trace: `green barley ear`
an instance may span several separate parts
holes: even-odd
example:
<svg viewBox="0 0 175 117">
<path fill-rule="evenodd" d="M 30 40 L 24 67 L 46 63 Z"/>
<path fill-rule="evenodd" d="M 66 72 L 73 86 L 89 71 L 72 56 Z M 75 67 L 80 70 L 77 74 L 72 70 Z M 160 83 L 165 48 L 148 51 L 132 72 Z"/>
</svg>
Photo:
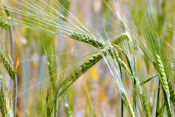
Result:
<svg viewBox="0 0 175 117">
<path fill-rule="evenodd" d="M 1 85 L 0 83 L 1 86 L 0 91 L 0 109 L 2 117 L 6 117 L 7 113 L 6 101 L 5 96 L 4 89 L 1 81 Z"/>
<path fill-rule="evenodd" d="M 170 94 L 170 98 L 175 108 L 175 92 L 172 85 L 170 81 L 168 81 L 168 83 Z"/>
<path fill-rule="evenodd" d="M 10 29 L 10 23 L 9 23 L 0 17 L 0 26 L 9 31 Z"/>
<path fill-rule="evenodd" d="M 78 68 L 65 79 L 60 85 L 60 82 L 58 88 L 57 86 L 58 97 L 63 94 L 65 90 L 72 84 L 82 75 L 88 70 L 95 64 L 101 60 L 102 58 L 102 53 L 106 56 L 107 53 L 105 52 L 110 50 L 110 48 L 108 48 L 106 49 L 102 49 L 101 52 L 98 53 L 93 55 L 87 60 Z M 64 86 L 64 87 L 60 92 L 59 90 Z"/>
<path fill-rule="evenodd" d="M 92 56 L 84 63 L 72 73 L 62 82 L 64 83 L 60 83 L 62 84 L 58 86 L 57 90 L 58 92 L 63 85 L 64 87 L 58 94 L 59 97 L 62 93 L 64 93 L 65 90 L 72 84 L 82 75 L 95 64 L 102 59 L 102 57 L 101 53 L 98 53 Z"/>
<path fill-rule="evenodd" d="M 115 38 L 116 39 L 111 40 L 111 43 L 117 45 L 123 41 L 126 41 L 124 40 L 129 41 L 130 40 L 127 34 L 125 33 L 124 33 L 120 35 Z"/>
<path fill-rule="evenodd" d="M 161 59 L 159 55 L 156 55 L 157 62 L 157 66 L 156 67 L 158 71 L 160 76 L 160 80 L 163 87 L 165 91 L 167 99 L 168 102 L 167 102 L 169 106 L 169 109 L 171 109 L 170 106 L 170 93 L 167 79 L 165 74 L 164 67 L 162 63 Z M 171 110 L 170 111 L 171 113 Z"/>
<path fill-rule="evenodd" d="M 73 32 L 69 37 L 73 39 L 87 43 L 97 48 L 104 48 L 105 46 L 106 45 L 102 42 L 98 40 L 97 40 L 93 37 L 91 37 L 87 35 L 76 32 Z M 111 40 L 111 44 L 117 45 L 123 41 L 127 40 L 128 42 L 130 40 L 127 34 L 125 33 L 124 33 L 120 35 L 115 38 L 116 39 Z"/>
<path fill-rule="evenodd" d="M 150 109 L 147 101 L 145 92 L 142 92 L 140 86 L 139 89 L 140 91 L 139 92 L 141 97 L 141 101 L 144 111 L 144 112 L 146 116 L 147 117 L 151 117 Z"/>
<path fill-rule="evenodd" d="M 69 37 L 73 39 L 87 43 L 97 48 L 102 47 L 100 48 L 104 48 L 104 44 L 103 43 L 99 41 L 94 38 L 87 35 L 76 32 L 73 32 Z"/>
<path fill-rule="evenodd" d="M 0 62 L 2 62 L 8 73 L 11 78 L 11 79 L 15 79 L 15 74 L 16 74 L 14 69 L 11 63 L 6 59 L 4 55 L 0 52 Z"/>
</svg>

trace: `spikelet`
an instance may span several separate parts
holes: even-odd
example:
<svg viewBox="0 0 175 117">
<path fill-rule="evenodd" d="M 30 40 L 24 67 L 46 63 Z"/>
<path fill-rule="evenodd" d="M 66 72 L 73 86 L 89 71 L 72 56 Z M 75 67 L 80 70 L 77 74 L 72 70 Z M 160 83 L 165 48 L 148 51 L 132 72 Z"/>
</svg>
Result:
<svg viewBox="0 0 175 117">
<path fill-rule="evenodd" d="M 149 106 L 147 100 L 145 92 L 143 91 L 142 90 L 141 86 L 139 85 L 140 83 L 138 78 L 136 76 L 135 80 L 136 78 L 137 85 L 136 85 L 139 92 L 140 98 L 141 98 L 141 102 L 144 112 L 146 116 L 147 117 L 151 117 L 151 114 Z"/>
<path fill-rule="evenodd" d="M 170 98 L 174 106 L 175 106 L 175 92 L 172 85 L 170 81 L 168 81 L 168 83 L 170 94 Z"/>
<path fill-rule="evenodd" d="M 165 74 L 164 67 L 161 60 L 159 55 L 156 55 L 157 63 L 157 69 L 160 75 L 160 81 L 161 81 L 166 93 L 169 100 L 170 100 L 170 93 L 167 79 Z"/>
<path fill-rule="evenodd" d="M 1 83 L 0 94 L 0 109 L 2 117 L 6 117 L 7 113 L 7 110 L 5 97 L 4 92 L 3 85 Z"/>
<path fill-rule="evenodd" d="M 5 57 L 0 51 L 0 62 L 2 62 L 8 73 L 11 78 L 11 79 L 15 79 L 15 71 L 13 67 Z"/>
<path fill-rule="evenodd" d="M 92 37 L 90 37 L 87 35 L 76 32 L 73 32 L 69 37 L 73 39 L 87 43 L 97 48 L 102 47 L 100 48 L 104 48 L 105 45 L 101 42 Z"/>
<path fill-rule="evenodd" d="M 0 17 L 0 26 L 7 30 L 10 30 L 10 24 L 6 21 Z"/>
<path fill-rule="evenodd" d="M 92 56 L 84 63 L 78 68 L 74 71 L 74 74 L 73 72 L 70 76 L 69 75 L 70 79 L 69 81 L 73 82 L 83 74 L 90 68 L 100 60 L 102 59 L 102 57 L 101 53 L 98 53 Z"/>
<path fill-rule="evenodd" d="M 146 94 L 145 93 L 141 91 L 141 87 L 139 92 L 141 97 L 141 102 L 145 113 L 146 117 L 151 117 L 150 109 L 146 98 Z"/>
</svg>

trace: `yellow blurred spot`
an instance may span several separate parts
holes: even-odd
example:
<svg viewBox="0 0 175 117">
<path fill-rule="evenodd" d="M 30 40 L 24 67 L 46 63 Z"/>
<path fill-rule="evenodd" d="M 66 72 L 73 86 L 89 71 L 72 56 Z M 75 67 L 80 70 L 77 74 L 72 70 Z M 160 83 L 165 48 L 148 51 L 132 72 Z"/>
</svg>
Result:
<svg viewBox="0 0 175 117">
<path fill-rule="evenodd" d="M 26 27 L 21 27 L 21 31 L 23 35 L 24 34 L 26 33 Z"/>
<path fill-rule="evenodd" d="M 18 60 L 15 67 L 15 70 L 16 72 L 19 64 L 19 58 Z"/>
<path fill-rule="evenodd" d="M 99 97 L 100 101 L 105 102 L 103 103 L 108 104 L 108 101 L 106 96 L 102 90 L 100 88 L 98 92 L 99 93 Z"/>
<path fill-rule="evenodd" d="M 90 75 L 93 79 L 97 79 L 98 77 L 97 68 L 94 64 L 93 68 L 92 66 L 90 70 Z"/>
</svg>

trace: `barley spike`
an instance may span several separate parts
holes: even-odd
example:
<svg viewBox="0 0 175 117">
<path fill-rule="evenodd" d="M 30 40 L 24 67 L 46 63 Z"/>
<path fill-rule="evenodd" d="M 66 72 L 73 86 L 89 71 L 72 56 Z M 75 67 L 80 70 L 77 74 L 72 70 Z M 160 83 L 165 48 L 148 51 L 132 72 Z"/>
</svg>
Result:
<svg viewBox="0 0 175 117">
<path fill-rule="evenodd" d="M 10 24 L 6 21 L 4 19 L 0 18 L 0 26 L 9 31 L 10 29 Z"/>
<path fill-rule="evenodd" d="M 170 99 L 170 93 L 167 79 L 165 74 L 164 67 L 161 60 L 159 55 L 156 55 L 157 63 L 157 67 L 156 67 L 160 75 L 160 81 L 161 81 L 167 95 L 169 101 Z"/>
<path fill-rule="evenodd" d="M 15 74 L 16 74 L 14 69 L 7 59 L 4 57 L 4 56 L 0 51 L 0 62 L 2 62 L 8 73 L 11 78 L 11 79 L 15 79 Z"/>
<path fill-rule="evenodd" d="M 141 91 L 141 87 L 139 92 L 141 97 L 141 100 L 143 107 L 146 117 L 151 117 L 150 109 L 146 98 L 146 94 L 145 93 Z M 139 87 L 140 87 L 140 86 L 139 85 Z"/>
<path fill-rule="evenodd" d="M 117 45 L 121 42 L 127 40 L 131 40 L 129 39 L 127 34 L 124 33 L 122 34 L 118 36 L 116 36 L 118 37 L 112 40 L 111 39 L 111 43 Z"/>
<path fill-rule="evenodd" d="M 66 81 L 65 79 L 61 85 L 59 85 L 58 90 L 64 85 L 65 87 L 62 91 L 61 89 L 61 93 L 60 91 L 58 95 L 59 96 L 72 84 L 82 75 L 90 68 L 100 60 L 102 59 L 101 53 L 98 53 L 92 56 L 84 63 L 71 74 L 66 78 Z"/>
<path fill-rule="evenodd" d="M 87 43 L 97 48 L 102 47 L 100 48 L 104 48 L 105 45 L 101 42 L 92 37 L 87 36 L 87 35 L 75 32 L 71 34 L 70 37 L 70 38 L 80 41 Z"/>
<path fill-rule="evenodd" d="M 170 81 L 168 79 L 168 83 L 170 94 L 170 98 L 174 106 L 175 106 L 175 92 L 172 85 Z"/>
<path fill-rule="evenodd" d="M 5 97 L 3 87 L 3 85 L 1 85 L 0 94 L 0 112 L 1 110 L 2 117 L 6 117 L 7 113 L 7 110 Z"/>
</svg>

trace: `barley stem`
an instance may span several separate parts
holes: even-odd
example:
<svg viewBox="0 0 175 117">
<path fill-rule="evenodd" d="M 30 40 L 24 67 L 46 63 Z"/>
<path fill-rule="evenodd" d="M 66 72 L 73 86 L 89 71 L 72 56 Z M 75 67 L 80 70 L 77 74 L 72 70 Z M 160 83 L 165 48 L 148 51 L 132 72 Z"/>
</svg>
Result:
<svg viewBox="0 0 175 117">
<path fill-rule="evenodd" d="M 16 113 L 17 105 L 17 75 L 15 75 L 14 84 L 14 90 L 15 88 L 14 93 L 14 117 L 16 117 Z"/>
<path fill-rule="evenodd" d="M 160 111 L 159 107 L 159 103 L 160 91 L 160 79 L 159 82 L 158 87 L 157 96 L 156 109 L 156 117 L 159 115 Z"/>
<path fill-rule="evenodd" d="M 124 101 L 123 101 L 125 105 L 129 111 L 132 117 L 136 117 L 131 105 L 128 98 L 127 97 L 125 92 L 121 92 L 122 97 Z"/>
<path fill-rule="evenodd" d="M 11 16 L 9 16 L 10 26 L 10 31 L 11 45 L 11 60 L 12 58 L 11 62 L 12 60 L 12 64 L 13 66 L 14 56 L 14 44 L 13 33 L 13 29 Z M 15 78 L 13 82 L 14 82 L 14 90 L 15 88 L 14 96 L 15 94 L 14 103 L 14 117 L 16 116 L 17 100 L 17 77 L 15 74 Z M 10 14 L 9 13 L 9 15 L 10 15 Z"/>
</svg>

